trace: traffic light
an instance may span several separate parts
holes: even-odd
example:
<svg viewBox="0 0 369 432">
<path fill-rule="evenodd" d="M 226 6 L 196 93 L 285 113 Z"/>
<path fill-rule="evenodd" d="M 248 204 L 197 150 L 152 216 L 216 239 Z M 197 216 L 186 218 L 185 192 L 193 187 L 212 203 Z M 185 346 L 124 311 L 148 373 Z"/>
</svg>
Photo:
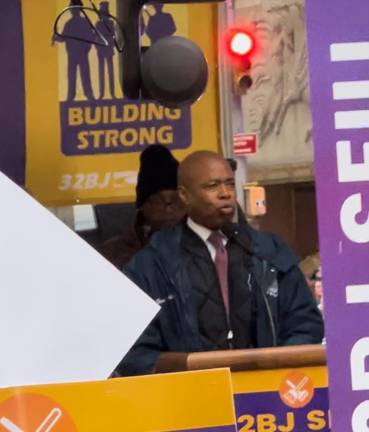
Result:
<svg viewBox="0 0 369 432">
<path fill-rule="evenodd" d="M 171 107 L 178 107 L 195 102 L 202 94 L 206 87 L 208 76 L 208 69 L 204 55 L 197 45 L 188 39 L 176 36 L 169 36 L 158 40 L 143 52 L 140 45 L 140 17 L 141 9 L 149 0 L 117 0 L 117 8 L 118 18 L 122 27 L 124 39 L 124 47 L 121 58 L 121 74 L 123 91 L 126 97 L 133 99 L 137 99 L 141 97 L 147 97 L 158 101 L 162 104 Z M 208 0 L 165 0 L 160 3 L 174 3 L 181 4 L 209 2 Z M 224 1 L 222 0 L 210 0 L 211 1 Z"/>
<path fill-rule="evenodd" d="M 236 95 L 240 95 L 245 94 L 252 84 L 252 79 L 250 75 L 252 63 L 251 62 L 251 57 L 255 47 L 255 41 L 252 33 L 246 30 L 237 28 L 229 30 L 226 39 L 226 46 L 227 54 L 230 58 L 233 76 L 233 89 Z"/>
</svg>

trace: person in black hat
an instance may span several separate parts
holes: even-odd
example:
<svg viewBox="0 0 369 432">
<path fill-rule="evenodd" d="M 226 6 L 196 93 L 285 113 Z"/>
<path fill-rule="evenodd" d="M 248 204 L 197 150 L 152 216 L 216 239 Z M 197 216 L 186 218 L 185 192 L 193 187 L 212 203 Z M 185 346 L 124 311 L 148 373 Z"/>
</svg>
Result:
<svg viewBox="0 0 369 432">
<path fill-rule="evenodd" d="M 106 241 L 102 246 L 100 253 L 117 267 L 121 269 L 130 259 L 136 253 L 146 244 L 152 233 L 166 226 L 174 225 L 182 220 L 185 215 L 184 206 L 177 193 L 177 176 L 178 162 L 166 147 L 156 143 L 145 149 L 140 156 L 140 166 L 136 190 L 136 206 L 137 210 L 134 224 L 120 235 Z"/>
</svg>

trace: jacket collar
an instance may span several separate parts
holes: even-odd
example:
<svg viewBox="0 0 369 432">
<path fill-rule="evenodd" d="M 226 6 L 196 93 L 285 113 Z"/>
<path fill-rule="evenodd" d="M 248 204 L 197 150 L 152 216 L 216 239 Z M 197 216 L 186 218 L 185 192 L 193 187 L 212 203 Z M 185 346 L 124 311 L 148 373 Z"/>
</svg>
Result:
<svg viewBox="0 0 369 432">
<path fill-rule="evenodd" d="M 278 236 L 272 233 L 267 233 L 255 230 L 246 224 L 239 224 L 240 233 L 247 234 L 250 240 L 251 253 L 259 258 L 268 262 L 279 271 L 285 273 L 292 267 L 299 263 L 299 257 L 289 248 L 285 242 L 281 240 Z"/>
<path fill-rule="evenodd" d="M 249 250 L 251 254 L 262 260 L 266 260 L 274 267 L 278 270 L 285 273 L 294 265 L 298 264 L 299 260 L 295 253 L 276 235 L 269 233 L 264 233 L 253 229 L 246 223 L 232 224 L 232 232 L 226 234 L 233 235 L 241 240 Z M 183 223 L 173 227 L 165 228 L 153 235 L 148 246 L 155 249 L 168 274 L 175 274 L 181 263 L 181 244 L 185 227 Z M 204 245 L 205 254 L 206 252 L 206 246 Z"/>
<path fill-rule="evenodd" d="M 155 250 L 157 258 L 163 265 L 168 275 L 174 275 L 176 272 L 180 264 L 180 247 L 183 231 L 183 225 L 182 223 L 175 226 L 165 228 L 153 234 L 150 240 L 148 247 L 152 248 Z"/>
</svg>

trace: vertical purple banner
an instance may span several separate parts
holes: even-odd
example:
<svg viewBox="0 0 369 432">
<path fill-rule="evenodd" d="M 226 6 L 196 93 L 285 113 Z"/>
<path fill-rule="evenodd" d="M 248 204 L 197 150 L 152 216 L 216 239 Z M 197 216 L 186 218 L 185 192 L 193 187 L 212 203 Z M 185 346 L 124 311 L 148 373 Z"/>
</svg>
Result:
<svg viewBox="0 0 369 432">
<path fill-rule="evenodd" d="M 2 171 L 20 185 L 23 185 L 25 180 L 25 92 L 23 56 L 23 41 L 21 7 L 21 0 L 1 0 L 0 33 L 0 51 L 2 60 L 0 70 L 0 93 L 1 97 L 0 114 L 0 125 L 1 129 L 0 148 L 0 170 Z"/>
<path fill-rule="evenodd" d="M 336 432 L 369 431 L 369 359 L 369 309 L 369 73 L 369 0 L 307 0 L 306 5 L 313 122 L 320 239 L 323 278 L 325 294 L 325 309 L 328 356 L 330 401 L 332 417 L 332 430 Z"/>
</svg>

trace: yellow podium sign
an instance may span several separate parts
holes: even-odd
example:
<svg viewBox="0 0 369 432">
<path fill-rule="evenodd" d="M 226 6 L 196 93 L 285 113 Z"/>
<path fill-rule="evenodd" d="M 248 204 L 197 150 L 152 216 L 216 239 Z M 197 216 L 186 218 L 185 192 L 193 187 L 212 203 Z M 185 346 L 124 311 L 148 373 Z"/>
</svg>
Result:
<svg viewBox="0 0 369 432">
<path fill-rule="evenodd" d="M 98 382 L 34 386 L 19 388 L 0 389 L 0 432 L 135 432 L 153 431 L 224 432 L 235 432 L 235 418 L 230 371 L 226 369 L 192 372 L 117 379 Z"/>
<path fill-rule="evenodd" d="M 305 367 L 303 368 L 233 372 L 232 376 L 237 422 L 239 432 L 273 432 L 277 431 L 286 432 L 330 431 L 329 420 L 328 391 L 327 371 L 326 367 Z"/>
</svg>

